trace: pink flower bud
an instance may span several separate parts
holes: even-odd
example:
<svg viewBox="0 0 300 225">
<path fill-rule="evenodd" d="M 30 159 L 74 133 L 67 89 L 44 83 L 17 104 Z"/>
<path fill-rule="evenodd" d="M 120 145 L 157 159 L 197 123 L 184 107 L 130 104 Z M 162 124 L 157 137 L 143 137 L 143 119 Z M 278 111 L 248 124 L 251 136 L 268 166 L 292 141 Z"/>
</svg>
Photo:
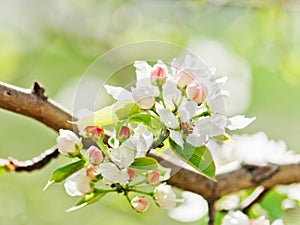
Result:
<svg viewBox="0 0 300 225">
<path fill-rule="evenodd" d="M 87 136 L 89 136 L 96 139 L 102 139 L 103 135 L 104 135 L 104 131 L 101 127 L 95 126 L 86 126 L 84 129 L 85 132 Z"/>
<path fill-rule="evenodd" d="M 138 212 L 142 212 L 140 213 L 147 211 L 147 210 L 149 206 L 149 201 L 145 198 L 135 197 L 131 200 L 131 204 L 134 209 Z"/>
<path fill-rule="evenodd" d="M 177 75 L 176 74 L 176 79 L 178 87 L 182 89 L 183 89 L 192 82 L 195 78 L 193 74 L 189 72 L 185 71 L 179 71 Z"/>
<path fill-rule="evenodd" d="M 150 185 L 154 185 L 158 183 L 159 183 L 160 177 L 160 172 L 158 171 L 150 171 L 152 172 L 148 172 L 146 176 L 147 181 Z"/>
<path fill-rule="evenodd" d="M 130 129 L 126 126 L 122 126 L 119 132 L 118 137 L 119 140 L 126 140 L 130 135 Z"/>
<path fill-rule="evenodd" d="M 102 152 L 98 148 L 94 146 L 90 146 L 88 150 L 87 151 L 87 155 L 90 163 L 94 165 L 98 165 L 102 162 L 103 158 L 103 156 Z"/>
<path fill-rule="evenodd" d="M 152 85 L 160 86 L 164 84 L 166 80 L 166 73 L 165 69 L 159 66 L 156 69 L 151 72 L 151 81 Z"/>
<path fill-rule="evenodd" d="M 127 168 L 127 173 L 129 177 L 130 180 L 132 180 L 136 177 L 136 173 L 133 169 Z"/>
<path fill-rule="evenodd" d="M 86 176 L 92 181 L 96 181 L 97 179 L 95 174 L 96 172 L 96 167 L 94 166 L 89 166 L 86 170 Z"/>
<path fill-rule="evenodd" d="M 188 98 L 194 101 L 198 104 L 200 104 L 204 101 L 206 96 L 205 94 L 204 87 L 200 84 L 195 82 L 191 82 L 187 87 L 186 92 Z"/>
</svg>

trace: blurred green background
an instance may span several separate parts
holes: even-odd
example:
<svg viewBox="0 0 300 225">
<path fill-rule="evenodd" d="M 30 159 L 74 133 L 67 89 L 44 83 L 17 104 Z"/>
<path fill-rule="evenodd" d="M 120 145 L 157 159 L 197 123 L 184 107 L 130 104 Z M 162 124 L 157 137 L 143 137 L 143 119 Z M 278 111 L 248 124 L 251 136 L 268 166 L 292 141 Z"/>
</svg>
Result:
<svg viewBox="0 0 300 225">
<path fill-rule="evenodd" d="M 263 130 L 273 139 L 284 139 L 290 149 L 300 150 L 299 136 L 300 112 L 300 6 L 289 0 L 282 4 L 278 1 L 262 5 L 260 1 L 228 1 L 224 0 L 210 1 L 130 1 L 115 0 L 105 2 L 93 0 L 82 1 L 68 0 L 37 1 L 3 0 L 0 4 L 0 80 L 26 88 L 30 87 L 35 80 L 41 82 L 45 87 L 48 96 L 55 99 L 67 108 L 72 109 L 73 97 L 81 77 L 92 62 L 99 56 L 117 46 L 133 42 L 147 40 L 167 41 L 187 48 L 205 58 L 211 67 L 216 67 L 218 74 L 230 75 L 230 83 L 227 87 L 232 91 L 233 103 L 230 113 L 245 113 L 249 116 L 256 116 L 257 120 L 242 133 L 252 133 Z M 64 212 L 78 200 L 67 196 L 62 185 L 54 185 L 45 192 L 41 192 L 53 170 L 67 161 L 60 157 L 42 170 L 29 174 L 5 174 L 0 177 L 0 224 L 4 225 L 105 224 L 157 224 L 162 225 L 181 224 L 168 218 L 166 211 L 160 210 L 153 204 L 150 211 L 142 215 L 133 212 L 122 197 L 107 196 L 100 202 L 78 211 L 70 213 Z M 56 133 L 43 125 L 30 119 L 0 109 L 0 158 L 12 156 L 21 160 L 30 159 L 55 144 Z M 92 79 L 106 79 L 106 74 L 100 74 Z"/>
</svg>

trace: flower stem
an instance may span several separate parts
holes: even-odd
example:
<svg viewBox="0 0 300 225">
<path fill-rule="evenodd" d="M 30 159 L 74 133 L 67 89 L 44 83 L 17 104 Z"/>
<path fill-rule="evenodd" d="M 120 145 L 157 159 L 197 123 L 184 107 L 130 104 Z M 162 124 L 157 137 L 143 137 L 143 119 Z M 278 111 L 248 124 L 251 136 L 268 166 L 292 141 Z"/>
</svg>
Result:
<svg viewBox="0 0 300 225">
<path fill-rule="evenodd" d="M 177 107 L 179 108 L 182 103 L 183 100 L 185 95 L 184 91 L 181 91 L 181 96 Z"/>
<path fill-rule="evenodd" d="M 161 101 L 164 107 L 165 109 L 166 107 L 166 106 L 163 96 L 163 91 L 162 86 L 158 86 L 160 94 Z"/>
</svg>

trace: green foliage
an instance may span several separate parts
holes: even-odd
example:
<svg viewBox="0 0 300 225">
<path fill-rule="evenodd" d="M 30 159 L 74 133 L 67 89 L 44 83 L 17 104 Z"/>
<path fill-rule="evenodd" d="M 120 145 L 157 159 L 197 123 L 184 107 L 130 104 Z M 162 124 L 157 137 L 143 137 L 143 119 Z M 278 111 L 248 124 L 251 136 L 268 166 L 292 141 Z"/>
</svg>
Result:
<svg viewBox="0 0 300 225">
<path fill-rule="evenodd" d="M 81 160 L 74 162 L 65 166 L 59 168 L 54 171 L 49 181 L 51 183 L 55 183 L 60 182 L 64 180 L 71 175 L 84 167 L 86 162 L 85 160 Z"/>
<path fill-rule="evenodd" d="M 118 118 L 120 120 L 124 120 L 135 114 L 139 112 L 140 108 L 135 102 L 133 102 L 127 101 L 129 102 L 125 102 L 119 103 L 122 105 L 118 105 L 118 103 L 115 104 L 116 109 L 115 110 L 115 114 Z"/>
<path fill-rule="evenodd" d="M 141 158 L 136 158 L 132 164 L 131 163 L 130 168 L 136 169 L 139 170 L 157 170 L 158 168 L 158 163 L 155 159 L 148 157 L 139 157 Z"/>
<path fill-rule="evenodd" d="M 106 193 L 109 191 L 102 189 L 93 189 L 95 190 L 91 193 L 88 193 L 84 195 L 78 203 L 73 207 L 67 210 L 68 212 L 76 210 L 84 207 L 95 202 L 96 202 L 106 195 Z"/>
<path fill-rule="evenodd" d="M 215 165 L 212 157 L 210 153 L 210 152 L 206 146 L 196 147 L 193 146 L 185 141 L 184 140 L 183 148 L 175 143 L 170 137 L 169 141 L 171 149 L 184 161 L 196 169 L 202 174 L 207 177 L 211 179 L 214 179 L 215 173 Z"/>
</svg>

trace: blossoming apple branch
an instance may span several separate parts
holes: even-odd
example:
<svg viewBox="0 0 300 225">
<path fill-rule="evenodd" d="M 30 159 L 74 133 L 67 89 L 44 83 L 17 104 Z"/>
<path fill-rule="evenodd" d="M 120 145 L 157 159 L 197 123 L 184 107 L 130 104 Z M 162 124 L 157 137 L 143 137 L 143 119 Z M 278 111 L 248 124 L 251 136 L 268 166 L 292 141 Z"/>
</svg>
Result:
<svg viewBox="0 0 300 225">
<path fill-rule="evenodd" d="M 53 101 L 45 96 L 43 88 L 36 82 L 31 90 L 22 89 L 8 84 L 0 83 L 0 107 L 7 110 L 31 117 L 53 129 L 60 132 L 56 145 L 32 160 L 21 162 L 15 159 L 1 159 L 0 164 L 3 171 L 32 171 L 43 167 L 60 154 L 78 160 L 56 170 L 52 175 L 48 184 L 56 183 L 65 180 L 65 186 L 67 193 L 71 196 L 82 196 L 81 200 L 72 209 L 76 209 L 96 201 L 109 192 L 123 193 L 126 197 L 132 208 L 138 212 L 145 212 L 150 204 L 145 196 L 149 195 L 160 207 L 168 209 L 176 205 L 176 196 L 168 185 L 160 182 L 164 181 L 173 186 L 202 195 L 210 204 L 210 224 L 213 224 L 213 209 L 215 201 L 227 194 L 252 187 L 263 186 L 266 190 L 278 184 L 287 184 L 300 182 L 300 176 L 298 170 L 299 164 L 279 165 L 267 164 L 262 166 L 252 165 L 241 165 L 234 170 L 224 171 L 215 176 L 215 165 L 210 150 L 228 138 L 226 130 L 233 130 L 243 128 L 253 121 L 242 116 L 227 118 L 224 114 L 222 107 L 222 100 L 226 95 L 218 88 L 224 84 L 225 79 L 212 80 L 211 72 L 205 65 L 187 57 L 183 64 L 172 62 L 171 73 L 162 61 L 158 61 L 153 67 L 144 62 L 135 62 L 137 79 L 136 86 L 129 91 L 121 88 L 106 85 L 106 90 L 117 102 L 111 107 L 107 107 L 95 113 L 92 117 L 77 121 L 72 115 Z M 168 146 L 176 156 L 176 160 L 182 160 L 187 166 L 183 167 L 156 151 L 161 151 Z M 145 191 L 138 186 L 146 183 L 153 191 Z M 138 194 L 132 197 L 129 195 L 132 191 Z M 171 176 L 168 175 L 168 168 L 171 168 Z M 77 127 L 68 121 L 75 121 Z M 100 182 L 101 188 L 95 185 Z M 107 117 L 107 113 L 114 116 Z"/>
</svg>

